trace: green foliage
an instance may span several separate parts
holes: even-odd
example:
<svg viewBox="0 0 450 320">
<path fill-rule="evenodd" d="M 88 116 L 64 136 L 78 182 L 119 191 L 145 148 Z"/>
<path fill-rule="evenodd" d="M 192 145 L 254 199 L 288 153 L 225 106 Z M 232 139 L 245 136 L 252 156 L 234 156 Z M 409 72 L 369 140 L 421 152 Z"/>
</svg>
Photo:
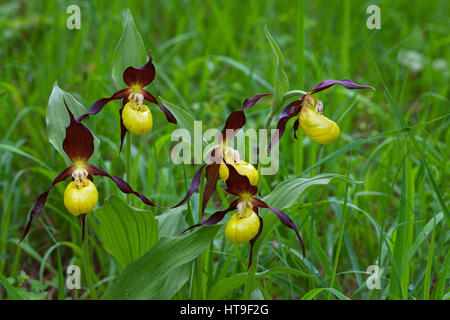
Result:
<svg viewBox="0 0 450 320">
<path fill-rule="evenodd" d="M 158 222 L 151 211 L 136 209 L 131 207 L 122 199 L 116 196 L 111 196 L 102 207 L 93 212 L 99 221 L 98 234 L 104 248 L 117 259 L 123 269 L 130 263 L 139 258 L 151 248 L 158 239 Z"/>
<path fill-rule="evenodd" d="M 220 226 L 211 226 L 198 229 L 191 233 L 182 236 L 162 237 L 145 255 L 131 263 L 109 289 L 104 294 L 103 299 L 153 299 L 158 298 L 158 291 L 167 289 L 162 287 L 165 280 L 171 276 L 171 272 L 175 269 L 195 259 L 214 238 Z"/>
<path fill-rule="evenodd" d="M 289 208 L 297 203 L 297 201 L 308 188 L 319 185 L 326 185 L 335 180 L 350 183 L 362 183 L 362 181 L 358 181 L 342 175 L 327 173 L 323 173 L 311 178 L 299 178 L 286 180 L 277 185 L 270 194 L 266 196 L 263 200 L 271 206 L 281 210 L 285 208 Z"/>
<path fill-rule="evenodd" d="M 273 90 L 276 94 L 268 104 L 260 103 L 246 113 L 248 128 L 276 127 L 271 118 L 291 99 L 325 79 L 349 79 L 376 87 L 376 91 L 352 91 L 337 87 L 317 95 L 324 104 L 324 114 L 338 123 L 342 134 L 335 143 L 321 147 L 299 132 L 299 140 L 292 138 L 291 119 L 280 142 L 280 169 L 276 175 L 261 177 L 260 192 L 274 206 L 286 212 L 297 225 L 306 245 L 304 258 L 294 232 L 284 227 L 273 213 L 261 209 L 265 227 L 255 247 L 255 277 L 246 290 L 249 298 L 282 299 L 449 299 L 448 200 L 450 125 L 448 19 L 450 7 L 439 0 L 381 2 L 382 30 L 370 30 L 365 27 L 367 2 L 300 1 L 297 7 L 282 1 L 128 1 L 129 10 L 124 10 L 122 1 L 81 3 L 82 25 L 80 30 L 67 30 L 65 8 L 48 2 L 0 3 L 0 49 L 2 78 L 0 88 L 0 297 L 32 299 L 87 299 L 93 297 L 86 287 L 76 293 L 66 289 L 59 279 L 69 264 L 80 264 L 80 222 L 65 210 L 63 200 L 64 182 L 54 187 L 27 240 L 16 246 L 33 203 L 68 161 L 60 146 L 68 119 L 61 99 L 64 95 L 76 117 L 95 101 L 124 86 L 121 74 L 126 67 L 143 65 L 151 48 L 158 72 L 150 91 L 176 115 L 179 125 L 168 124 L 162 112 L 153 107 L 154 127 L 149 135 L 132 139 L 132 187 L 158 203 L 171 205 L 182 199 L 198 165 L 174 166 L 169 155 L 175 143 L 169 139 L 174 128 L 192 128 L 193 120 L 204 120 L 203 128 L 221 128 L 228 114 L 237 109 L 245 98 Z M 133 279 L 132 274 L 158 246 L 187 238 L 195 233 L 180 236 L 180 232 L 198 220 L 198 195 L 194 195 L 185 207 L 174 210 L 150 209 L 134 199 L 132 211 L 112 212 L 113 220 L 96 223 L 97 217 L 90 214 L 88 236 L 95 273 L 92 278 L 99 296 L 124 297 L 113 288 L 125 287 L 125 279 Z M 202 258 L 185 257 L 165 271 L 147 261 L 163 279 L 155 284 L 151 274 L 141 273 L 142 287 L 137 288 L 139 298 L 187 299 L 210 296 L 239 299 L 245 291 L 249 245 L 230 245 L 221 230 L 201 228 L 195 232 L 211 233 L 198 249 Z M 91 162 L 124 179 L 125 157 L 118 152 L 120 102 L 111 102 L 97 115 L 85 122 L 101 143 L 101 156 L 94 155 Z M 100 232 L 108 222 L 115 231 L 122 219 L 132 224 L 131 217 L 158 221 L 159 239 L 148 251 L 134 243 L 122 253 L 128 264 L 124 269 L 106 249 Z M 98 178 L 99 208 L 109 204 L 103 199 L 121 192 L 109 180 Z M 381 290 L 366 288 L 367 267 L 377 263 L 382 271 Z M 224 209 L 229 203 L 221 181 L 206 213 Z M 49 115 L 61 113 L 46 126 L 47 102 Z M 138 250 L 142 256 L 129 264 Z M 331 179 L 327 184 L 306 185 Z M 276 272 L 284 268 L 295 273 Z M 57 241 L 48 241 L 49 232 Z M 53 85 L 57 81 L 66 92 Z M 404 59 L 406 52 L 415 59 Z"/>
</svg>

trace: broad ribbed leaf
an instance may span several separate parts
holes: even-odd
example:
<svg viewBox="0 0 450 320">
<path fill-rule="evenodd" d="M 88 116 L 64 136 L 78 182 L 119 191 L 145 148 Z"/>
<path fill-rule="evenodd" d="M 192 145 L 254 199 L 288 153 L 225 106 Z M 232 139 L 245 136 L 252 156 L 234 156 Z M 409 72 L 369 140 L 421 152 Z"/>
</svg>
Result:
<svg viewBox="0 0 450 320">
<path fill-rule="evenodd" d="M 75 118 L 85 113 L 86 111 L 85 107 L 80 104 L 72 95 L 64 91 L 58 86 L 57 82 L 55 82 L 50 96 L 46 113 L 46 120 L 48 137 L 49 141 L 53 146 L 65 159 L 67 166 L 72 163 L 63 149 L 63 142 L 66 136 L 66 127 L 70 122 L 69 115 L 64 104 L 64 99 Z M 97 164 L 99 156 L 99 150 L 100 140 L 94 136 L 94 152 L 89 161 L 90 163 Z M 82 123 L 88 127 L 89 121 L 87 120 Z"/>
<path fill-rule="evenodd" d="M 265 25 L 265 32 L 266 36 L 271 48 L 274 61 L 275 77 L 275 91 L 271 109 L 271 114 L 277 114 L 280 112 L 283 105 L 283 94 L 289 90 L 289 81 L 284 69 L 284 58 L 282 53 L 277 43 L 268 30 Z"/>
<path fill-rule="evenodd" d="M 187 223 L 184 216 L 186 209 L 187 211 L 186 204 L 177 208 L 167 210 L 162 214 L 156 217 L 158 221 L 159 231 L 160 237 L 165 236 L 175 236 L 180 235 L 181 232 L 188 227 Z M 168 300 L 172 298 L 188 280 L 191 272 L 192 262 L 187 263 L 174 269 L 170 276 L 166 277 L 165 281 L 161 281 L 161 287 L 158 293 L 155 297 L 162 300 Z"/>
<path fill-rule="evenodd" d="M 342 175 L 329 173 L 324 173 L 311 178 L 298 178 L 284 181 L 276 186 L 271 193 L 262 200 L 272 207 L 281 210 L 289 207 L 295 204 L 302 194 L 310 187 L 317 185 L 325 185 L 334 180 L 343 181 L 350 183 L 362 183 L 362 181 L 358 181 Z"/>
<path fill-rule="evenodd" d="M 176 271 L 175 269 L 190 262 L 196 258 L 213 240 L 217 232 L 222 226 L 217 225 L 200 228 L 194 232 L 178 236 L 166 237 L 162 237 L 144 256 L 128 265 L 117 281 L 111 285 L 104 295 L 102 299 L 147 299 L 158 298 L 158 294 L 163 282 Z"/>
<path fill-rule="evenodd" d="M 151 211 L 142 210 L 131 207 L 121 198 L 112 194 L 101 208 L 95 210 L 94 214 L 99 220 L 99 237 L 103 246 L 114 257 L 124 269 L 128 264 L 144 255 L 158 240 L 158 222 Z"/>
<path fill-rule="evenodd" d="M 244 284 L 247 278 L 247 272 L 242 272 L 244 273 L 239 273 L 227 278 L 223 278 L 216 282 L 213 287 L 209 290 L 208 299 L 215 300 L 220 300 L 226 298 L 234 289 L 238 288 Z M 275 267 L 275 268 L 260 273 L 256 273 L 255 278 L 259 279 L 275 274 L 290 274 L 295 275 L 301 277 L 306 277 L 308 278 L 315 277 L 314 275 L 308 274 L 296 269 L 284 267 Z"/>
<path fill-rule="evenodd" d="M 120 39 L 115 49 L 112 68 L 112 77 L 117 89 L 121 89 L 127 87 L 123 80 L 123 73 L 128 66 L 139 67 L 146 63 L 148 53 L 145 47 L 142 37 L 137 29 L 132 16 L 131 11 L 127 9 L 123 24 L 123 31 Z"/>
</svg>

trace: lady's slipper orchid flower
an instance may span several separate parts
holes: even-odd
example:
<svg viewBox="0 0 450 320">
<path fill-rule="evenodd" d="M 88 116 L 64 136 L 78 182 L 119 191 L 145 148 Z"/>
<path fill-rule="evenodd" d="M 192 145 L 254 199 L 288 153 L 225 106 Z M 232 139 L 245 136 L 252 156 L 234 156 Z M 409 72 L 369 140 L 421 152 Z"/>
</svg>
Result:
<svg viewBox="0 0 450 320">
<path fill-rule="evenodd" d="M 19 243 L 23 241 L 30 229 L 33 218 L 37 214 L 42 210 L 45 204 L 49 193 L 53 186 L 71 176 L 73 181 L 69 183 L 64 193 L 64 204 L 69 212 L 75 216 L 81 216 L 82 224 L 82 239 L 84 239 L 84 230 L 86 214 L 94 208 L 98 200 L 98 193 L 95 185 L 92 179 L 93 175 L 105 176 L 113 180 L 123 193 L 136 195 L 146 204 L 152 206 L 157 206 L 143 195 L 133 190 L 127 182 L 115 176 L 109 174 L 105 171 L 92 165 L 87 163 L 94 151 L 93 136 L 89 129 L 75 119 L 64 99 L 65 106 L 70 116 L 70 122 L 66 129 L 66 136 L 63 142 L 63 148 L 66 153 L 73 164 L 61 172 L 54 180 L 46 192 L 42 193 L 38 198 L 31 211 L 28 222 Z"/>
<path fill-rule="evenodd" d="M 374 89 L 373 87 L 364 85 L 359 85 L 348 79 L 340 81 L 338 80 L 326 80 L 321 82 L 299 99 L 289 103 L 275 119 L 278 120 L 277 128 L 279 131 L 279 136 L 273 138 L 269 147 L 268 152 L 280 140 L 284 132 L 286 124 L 289 119 L 296 116 L 300 113 L 299 118 L 293 123 L 294 136 L 297 140 L 296 134 L 299 124 L 305 134 L 313 140 L 322 144 L 328 144 L 334 142 L 339 136 L 340 130 L 337 124 L 333 121 L 322 115 L 323 109 L 323 103 L 315 98 L 312 94 L 325 90 L 338 83 L 348 89 Z"/>
<path fill-rule="evenodd" d="M 137 135 L 143 135 L 149 133 L 152 128 L 153 124 L 152 114 L 147 106 L 143 104 L 144 100 L 154 104 L 158 105 L 165 114 L 168 121 L 176 125 L 177 121 L 173 114 L 163 105 L 158 103 L 157 99 L 144 88 L 154 80 L 156 74 L 155 69 L 150 52 L 149 53 L 149 60 L 143 66 L 136 68 L 131 66 L 126 69 L 123 74 L 123 80 L 128 86 L 128 88 L 117 91 L 111 97 L 100 99 L 93 104 L 86 113 L 75 119 L 79 121 L 90 115 L 94 115 L 101 111 L 108 102 L 118 99 L 123 99 L 123 106 L 120 110 L 121 138 L 121 142 L 120 151 L 122 148 L 124 138 L 127 130 Z"/>
<path fill-rule="evenodd" d="M 210 159 L 199 168 L 194 175 L 192 182 L 185 197 L 177 204 L 169 208 L 174 208 L 180 206 L 191 197 L 199 185 L 203 169 L 206 168 L 206 175 L 207 182 L 204 191 L 202 202 L 202 213 L 203 213 L 210 198 L 214 194 L 219 176 L 222 180 L 226 181 L 228 177 L 228 170 L 223 160 L 229 163 L 237 169 L 240 174 L 246 175 L 252 184 L 257 184 L 259 178 L 258 171 L 250 164 L 241 160 L 238 152 L 227 145 L 227 141 L 231 140 L 234 136 L 246 123 L 246 119 L 244 111 L 252 107 L 263 97 L 272 94 L 267 93 L 254 96 L 245 100 L 241 109 L 233 112 L 229 115 L 225 123 L 224 129 L 222 131 L 222 144 L 212 151 Z"/>
<path fill-rule="evenodd" d="M 252 263 L 252 258 L 253 246 L 261 232 L 263 227 L 263 220 L 258 214 L 258 208 L 267 208 L 277 215 L 277 216 L 284 225 L 294 230 L 301 245 L 303 254 L 305 255 L 304 244 L 296 226 L 292 220 L 283 212 L 275 208 L 272 208 L 261 200 L 254 197 L 258 191 L 257 186 L 251 184 L 247 176 L 239 174 L 235 166 L 227 163 L 226 165 L 229 171 L 229 176 L 225 183 L 227 187 L 225 191 L 231 194 L 239 197 L 237 200 L 233 201 L 227 209 L 213 213 L 207 220 L 192 226 L 183 231 L 184 232 L 193 228 L 204 225 L 214 225 L 221 221 L 229 211 L 238 210 L 229 220 L 226 225 L 225 234 L 230 242 L 238 244 L 244 243 L 249 241 L 251 246 L 248 268 Z"/>
</svg>

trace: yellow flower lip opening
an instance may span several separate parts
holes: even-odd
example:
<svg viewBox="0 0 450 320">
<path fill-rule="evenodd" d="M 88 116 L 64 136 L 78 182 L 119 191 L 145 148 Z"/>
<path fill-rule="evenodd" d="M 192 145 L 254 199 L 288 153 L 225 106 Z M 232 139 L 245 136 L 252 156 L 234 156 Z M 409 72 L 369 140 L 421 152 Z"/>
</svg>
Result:
<svg viewBox="0 0 450 320">
<path fill-rule="evenodd" d="M 340 130 L 338 125 L 333 121 L 322 115 L 323 107 L 322 103 L 313 97 L 308 95 L 305 100 L 299 116 L 299 123 L 304 133 L 314 141 L 323 144 L 328 144 L 334 142 L 338 138 L 340 134 Z"/>
<path fill-rule="evenodd" d="M 129 131 L 137 135 L 143 135 L 147 134 L 151 131 L 153 124 L 152 114 L 147 106 L 142 104 L 141 105 L 137 105 L 129 101 L 124 107 L 122 111 L 122 117 L 123 123 L 127 129 Z"/>
<path fill-rule="evenodd" d="M 86 178 L 84 181 L 74 181 L 70 182 L 66 189 L 64 193 L 64 204 L 68 211 L 72 214 L 76 216 L 89 212 L 94 208 L 98 201 L 98 192 L 96 187 L 93 182 Z"/>
<path fill-rule="evenodd" d="M 229 221 L 227 222 L 225 230 L 225 234 L 228 240 L 233 243 L 237 244 L 241 244 L 249 241 L 255 237 L 258 233 L 260 226 L 260 222 L 259 218 L 252 208 L 247 208 L 244 216 L 242 217 L 237 213 L 233 214 Z"/>
</svg>

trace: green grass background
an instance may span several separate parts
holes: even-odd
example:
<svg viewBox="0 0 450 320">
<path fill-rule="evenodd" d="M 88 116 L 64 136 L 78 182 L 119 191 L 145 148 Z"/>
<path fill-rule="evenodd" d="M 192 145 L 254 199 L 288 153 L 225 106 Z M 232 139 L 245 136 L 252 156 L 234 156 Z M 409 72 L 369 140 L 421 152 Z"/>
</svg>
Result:
<svg viewBox="0 0 450 320">
<path fill-rule="evenodd" d="M 297 299 L 317 288 L 332 288 L 353 299 L 449 299 L 449 228 L 444 215 L 449 198 L 449 64 L 450 59 L 449 6 L 447 0 L 407 1 L 263 1 L 9 1 L 0 3 L 0 273 L 31 298 L 57 299 L 57 271 L 73 262 L 75 255 L 71 245 L 60 246 L 56 255 L 49 233 L 59 241 L 80 243 L 79 221 L 68 214 L 63 205 L 64 184 L 55 188 L 22 248 L 16 246 L 33 203 L 65 165 L 63 159 L 48 143 L 45 120 L 46 107 L 54 82 L 73 95 L 86 107 L 101 97 L 109 96 L 115 89 L 111 78 L 112 56 L 122 31 L 122 21 L 126 8 L 130 9 L 147 48 L 151 49 L 157 68 L 157 79 L 148 89 L 183 108 L 210 127 L 221 127 L 227 115 L 238 108 L 245 98 L 273 90 L 274 73 L 271 52 L 264 33 L 266 24 L 282 50 L 291 89 L 308 90 L 321 80 L 350 78 L 358 83 L 374 86 L 376 91 L 348 91 L 336 87 L 318 95 L 324 103 L 326 116 L 339 121 L 341 138 L 329 146 L 319 146 L 301 133 L 298 141 L 294 141 L 290 123 L 280 144 L 280 169 L 277 175 L 263 178 L 261 193 L 268 194 L 279 182 L 292 177 L 309 177 L 324 172 L 339 173 L 366 182 L 360 185 L 332 184 L 314 189 L 286 211 L 300 228 L 306 247 L 306 260 L 302 258 L 294 233 L 279 225 L 262 246 L 258 272 L 288 266 L 316 274 L 316 280 L 286 275 L 276 275 L 262 279 L 261 296 L 267 299 Z M 135 139 L 133 185 L 157 203 L 171 204 L 181 198 L 185 185 L 183 166 L 174 166 L 170 160 L 170 134 L 175 127 L 167 123 L 162 112 L 153 109 L 154 129 L 145 138 Z M 92 122 L 92 128 L 101 141 L 102 167 L 117 175 L 124 175 L 125 156 L 118 157 L 119 135 L 118 104 L 111 103 Z M 219 279 L 247 270 L 248 245 L 236 247 L 224 241 L 220 231 L 211 249 L 216 263 L 206 282 L 211 286 Z M 119 266 L 98 243 L 94 244 L 96 281 L 100 292 L 118 275 Z M 262 128 L 269 109 L 270 98 L 248 112 L 247 128 Z M 367 266 L 377 264 L 382 268 L 381 290 L 368 290 L 365 283 Z M 68 30 L 66 9 L 72 3 L 81 7 L 82 30 Z M 372 3 L 381 7 L 381 30 L 368 30 L 366 9 Z M 107 182 L 99 179 L 100 205 L 107 195 L 119 191 Z M 421 67 L 401 57 L 408 50 L 420 55 Z M 173 298 L 191 298 L 189 280 Z M 335 295 L 323 290 L 314 298 L 335 299 Z M 185 166 L 189 181 L 198 166 Z M 208 212 L 219 206 L 222 193 L 209 208 Z M 238 298 L 242 291 L 240 287 L 227 297 Z M 63 297 L 74 297 L 74 292 L 65 291 Z M 11 298 L 0 288 L 0 298 Z"/>
</svg>

